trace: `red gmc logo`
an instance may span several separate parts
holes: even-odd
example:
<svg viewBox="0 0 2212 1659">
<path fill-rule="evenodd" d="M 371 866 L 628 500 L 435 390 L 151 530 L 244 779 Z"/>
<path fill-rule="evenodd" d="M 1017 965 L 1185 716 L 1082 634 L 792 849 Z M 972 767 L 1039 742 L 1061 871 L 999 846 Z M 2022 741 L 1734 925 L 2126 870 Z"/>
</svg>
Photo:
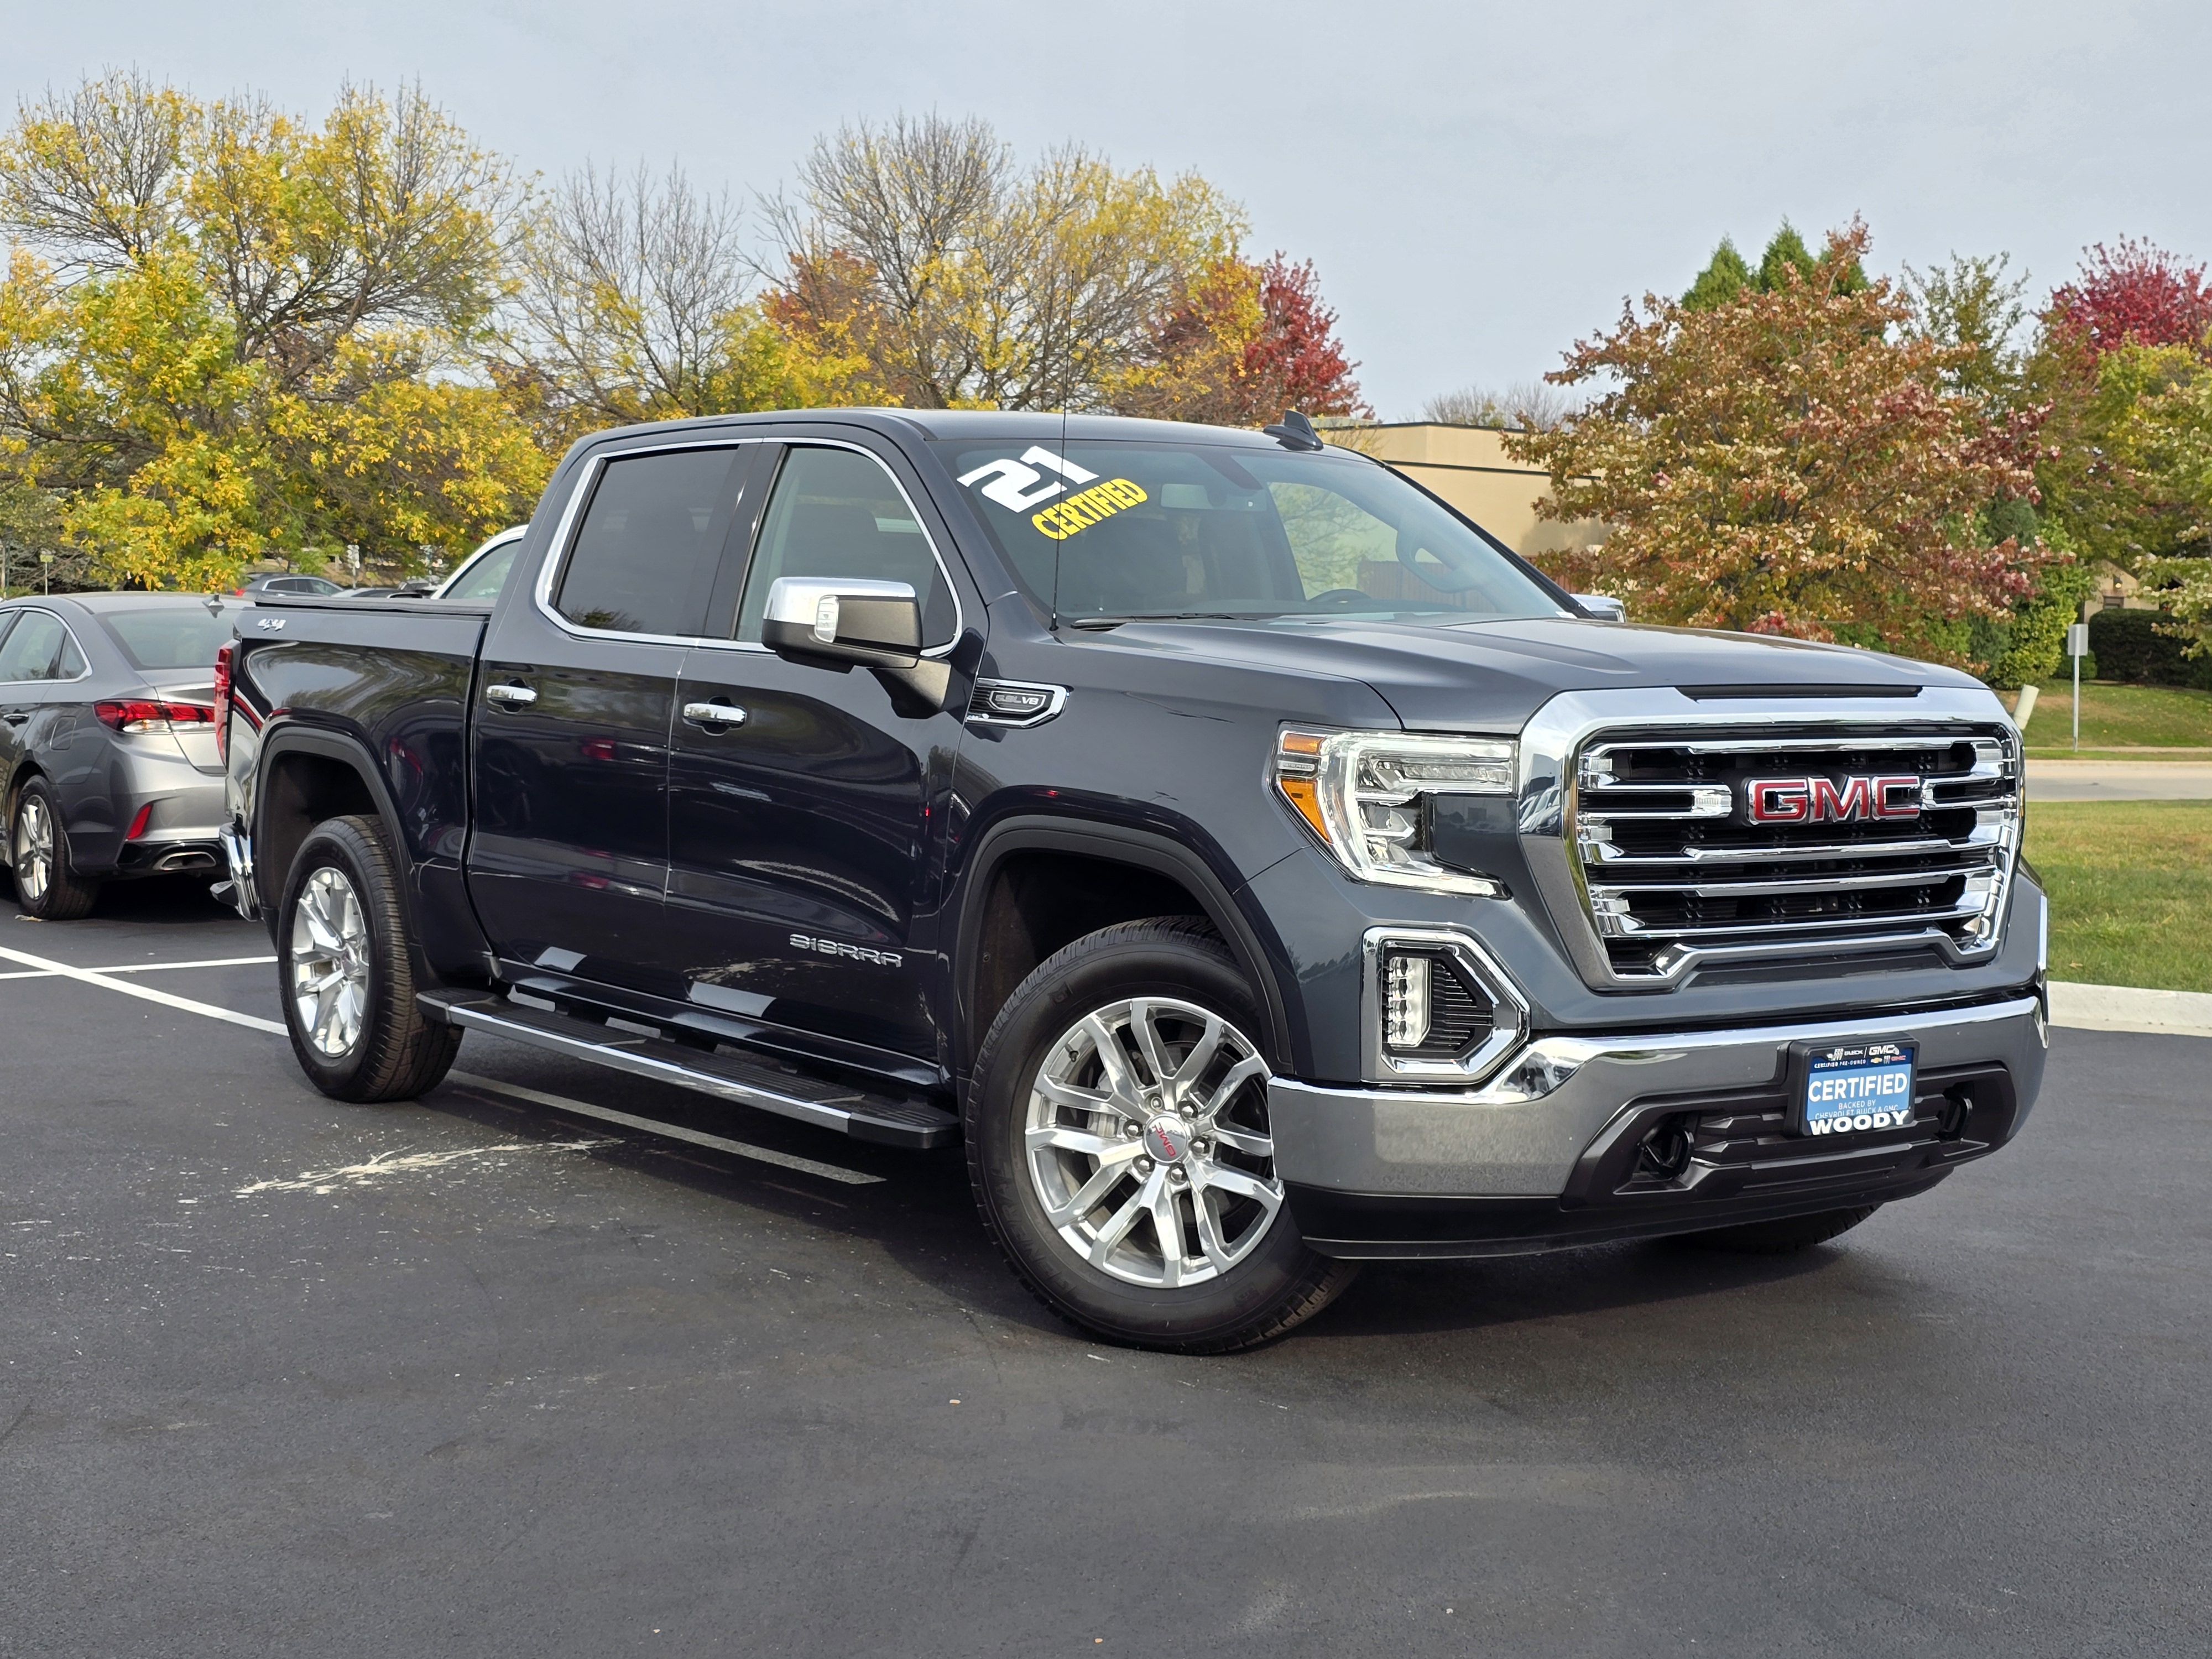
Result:
<svg viewBox="0 0 2212 1659">
<path fill-rule="evenodd" d="M 1756 824 L 1910 820 L 1918 816 L 1921 779 L 1917 774 L 1883 776 L 1859 775 L 1837 779 L 1817 776 L 1749 780 L 1743 784 L 1747 817 Z"/>
</svg>

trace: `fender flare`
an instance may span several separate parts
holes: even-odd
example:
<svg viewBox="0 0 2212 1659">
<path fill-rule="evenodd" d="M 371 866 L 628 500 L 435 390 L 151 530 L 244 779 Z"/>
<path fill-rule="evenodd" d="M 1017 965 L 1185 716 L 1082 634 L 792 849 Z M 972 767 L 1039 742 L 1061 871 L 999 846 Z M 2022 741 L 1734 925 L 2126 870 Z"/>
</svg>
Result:
<svg viewBox="0 0 2212 1659">
<path fill-rule="evenodd" d="M 352 735 L 289 720 L 271 731 L 264 730 L 255 761 L 253 821 L 249 827 L 256 852 L 255 866 L 256 897 L 273 933 L 283 895 L 266 891 L 262 873 L 266 867 L 260 853 L 266 846 L 264 821 L 268 808 L 270 776 L 276 763 L 290 754 L 308 754 L 342 763 L 358 776 L 370 795 L 386 835 L 392 856 L 404 875 L 410 861 L 398 808 L 368 746 Z M 420 955 L 411 879 L 399 882 L 400 902 L 410 945 Z"/>
<path fill-rule="evenodd" d="M 1194 896 L 1258 997 L 1267 1028 L 1262 1037 L 1271 1060 L 1280 1068 L 1294 1064 L 1290 1017 L 1279 976 L 1279 952 L 1273 952 L 1228 886 L 1198 850 L 1171 836 L 1098 819 L 1053 814 L 1019 814 L 997 820 L 978 838 L 961 874 L 954 958 L 959 1071 L 963 1076 L 984 1034 L 974 1029 L 975 997 L 985 896 L 1000 866 L 1016 853 L 1036 850 L 1064 852 L 1128 865 L 1175 879 Z"/>
</svg>

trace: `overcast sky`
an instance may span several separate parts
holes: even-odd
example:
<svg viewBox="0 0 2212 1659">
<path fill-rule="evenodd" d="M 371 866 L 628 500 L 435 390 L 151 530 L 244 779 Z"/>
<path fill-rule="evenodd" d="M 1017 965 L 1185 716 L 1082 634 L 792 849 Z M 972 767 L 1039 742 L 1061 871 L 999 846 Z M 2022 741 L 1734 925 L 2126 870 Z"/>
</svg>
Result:
<svg viewBox="0 0 2212 1659">
<path fill-rule="evenodd" d="M 320 113 L 341 81 L 417 79 L 482 140 L 550 176 L 585 161 L 680 161 L 699 182 L 751 192 L 782 183 L 815 134 L 848 119 L 929 109 L 986 117 L 1024 153 L 1073 137 L 1124 164 L 1200 172 L 1247 206 L 1255 247 L 1313 258 L 1370 397 L 1386 417 L 1406 418 L 1431 393 L 1540 374 L 1571 339 L 1608 325 L 1626 295 L 1683 289 L 1724 232 L 1753 256 L 1785 215 L 1808 234 L 1863 214 L 1883 269 L 1963 252 L 2009 251 L 2043 292 L 2073 267 L 2084 244 L 2132 234 L 2212 258 L 2212 7 L 2203 4 L 1760 4 L 1388 3 L 995 4 L 644 0 L 391 0 L 333 7 L 293 0 L 0 2 L 0 72 L 19 98 L 110 65 L 132 65 L 206 96 L 251 87 L 301 112 Z"/>
</svg>

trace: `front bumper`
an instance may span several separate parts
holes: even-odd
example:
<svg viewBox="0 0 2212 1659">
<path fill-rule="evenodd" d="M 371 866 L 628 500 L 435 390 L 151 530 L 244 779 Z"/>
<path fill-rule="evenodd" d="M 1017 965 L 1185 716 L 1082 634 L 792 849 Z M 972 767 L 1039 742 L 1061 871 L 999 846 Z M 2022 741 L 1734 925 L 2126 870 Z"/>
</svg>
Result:
<svg viewBox="0 0 2212 1659">
<path fill-rule="evenodd" d="M 1542 1249 L 1597 1237 L 1684 1231 L 1905 1195 L 2008 1140 L 2024 1121 L 2039 1090 L 2048 1042 L 2039 996 L 2028 994 L 1959 1009 L 1726 1030 L 1601 1037 L 1552 1036 L 1532 1042 L 1485 1087 L 1464 1091 L 1330 1087 L 1277 1078 L 1268 1096 L 1277 1171 L 1291 1189 L 1293 1214 L 1315 1247 L 1342 1255 L 1474 1255 Z M 1901 1036 L 1918 1042 L 1917 1117 L 1909 1127 L 1815 1144 L 1780 1133 L 1785 1059 L 1790 1043 L 1852 1042 Z M 1637 1160 L 1644 1136 L 1669 1122 L 1691 1137 L 1696 1150 L 1679 1176 L 1655 1181 Z"/>
</svg>

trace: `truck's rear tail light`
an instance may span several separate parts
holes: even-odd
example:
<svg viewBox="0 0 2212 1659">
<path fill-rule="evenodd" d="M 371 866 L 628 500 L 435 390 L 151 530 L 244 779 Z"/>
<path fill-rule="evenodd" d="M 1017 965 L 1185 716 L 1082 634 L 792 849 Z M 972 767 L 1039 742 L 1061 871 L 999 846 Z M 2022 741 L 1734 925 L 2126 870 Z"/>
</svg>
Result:
<svg viewBox="0 0 2212 1659">
<path fill-rule="evenodd" d="M 218 757 L 227 764 L 228 718 L 230 711 L 233 658 L 235 641 L 228 641 L 218 648 L 214 668 L 214 699 L 213 717 Z"/>
<path fill-rule="evenodd" d="M 181 727 L 198 727 L 210 723 L 215 712 L 205 705 L 147 700 L 98 701 L 93 707 L 96 718 L 112 729 L 130 734 L 167 733 Z"/>
</svg>

